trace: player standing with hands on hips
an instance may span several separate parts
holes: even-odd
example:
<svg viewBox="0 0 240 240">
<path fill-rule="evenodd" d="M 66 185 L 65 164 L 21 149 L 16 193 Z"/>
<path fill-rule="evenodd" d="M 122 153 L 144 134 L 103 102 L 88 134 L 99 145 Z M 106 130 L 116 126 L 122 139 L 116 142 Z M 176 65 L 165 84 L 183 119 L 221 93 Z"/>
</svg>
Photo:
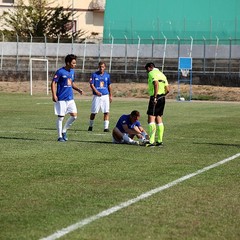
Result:
<svg viewBox="0 0 240 240">
<path fill-rule="evenodd" d="M 55 74 L 51 84 L 52 98 L 55 103 L 54 109 L 57 116 L 58 116 L 57 120 L 58 142 L 64 142 L 68 140 L 67 135 L 67 131 L 76 119 L 77 117 L 77 110 L 76 105 L 74 100 L 73 89 L 80 93 L 82 95 L 83 91 L 74 84 L 75 74 L 74 69 L 76 65 L 76 55 L 70 54 L 65 57 L 65 66 L 57 70 Z M 70 115 L 63 128 L 63 121 L 66 114 L 70 113 Z"/>
<path fill-rule="evenodd" d="M 91 112 L 88 131 L 92 131 L 93 130 L 94 120 L 96 115 L 99 111 L 101 108 L 101 110 L 104 115 L 104 132 L 109 132 L 109 116 L 110 104 L 112 101 L 111 83 L 110 79 L 110 75 L 106 72 L 105 73 L 106 64 L 103 62 L 99 62 L 98 66 L 99 70 L 91 74 L 90 82 L 89 82 L 93 93 L 93 97 L 92 101 Z"/>
<path fill-rule="evenodd" d="M 159 69 L 155 68 L 155 67 L 154 63 L 147 63 L 145 67 L 146 70 L 148 74 L 148 91 L 150 96 L 148 108 L 147 112 L 148 116 L 149 139 L 149 144 L 145 146 L 147 146 L 151 147 L 156 146 L 161 146 L 163 145 L 163 141 L 164 125 L 162 120 L 162 116 L 164 111 L 165 103 L 165 97 L 169 92 L 169 87 L 168 82 L 166 77 Z M 157 132 L 157 141 L 155 146 L 155 136 Z"/>
</svg>

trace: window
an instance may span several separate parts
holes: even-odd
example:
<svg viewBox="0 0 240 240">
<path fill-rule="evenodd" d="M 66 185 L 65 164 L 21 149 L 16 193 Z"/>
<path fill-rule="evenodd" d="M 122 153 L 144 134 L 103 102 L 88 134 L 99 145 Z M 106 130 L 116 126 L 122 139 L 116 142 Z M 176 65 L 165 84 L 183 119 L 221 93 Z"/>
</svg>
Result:
<svg viewBox="0 0 240 240">
<path fill-rule="evenodd" d="M 14 0 L 2 0 L 2 4 L 3 3 L 13 4 L 14 2 Z"/>
</svg>

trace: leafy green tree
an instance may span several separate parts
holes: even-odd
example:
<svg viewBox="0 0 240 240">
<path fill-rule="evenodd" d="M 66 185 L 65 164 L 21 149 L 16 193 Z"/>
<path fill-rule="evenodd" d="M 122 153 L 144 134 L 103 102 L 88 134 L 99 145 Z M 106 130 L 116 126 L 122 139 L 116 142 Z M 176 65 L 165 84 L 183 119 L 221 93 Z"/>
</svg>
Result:
<svg viewBox="0 0 240 240">
<path fill-rule="evenodd" d="M 27 38 L 31 35 L 34 37 L 41 37 L 46 36 L 49 38 L 56 39 L 60 35 L 61 38 L 70 38 L 79 39 L 87 33 L 82 30 L 77 31 L 73 32 L 71 28 L 72 26 L 72 18 L 77 14 L 69 7 L 64 9 L 61 5 L 54 8 L 50 7 L 50 3 L 46 0 L 29 0 L 29 4 L 27 5 L 24 4 L 23 0 L 19 0 L 17 4 L 14 9 L 9 11 L 5 11 L 1 17 L 3 19 L 2 24 L 3 33 L 9 36 L 18 34 L 17 35 L 23 38 Z"/>
</svg>

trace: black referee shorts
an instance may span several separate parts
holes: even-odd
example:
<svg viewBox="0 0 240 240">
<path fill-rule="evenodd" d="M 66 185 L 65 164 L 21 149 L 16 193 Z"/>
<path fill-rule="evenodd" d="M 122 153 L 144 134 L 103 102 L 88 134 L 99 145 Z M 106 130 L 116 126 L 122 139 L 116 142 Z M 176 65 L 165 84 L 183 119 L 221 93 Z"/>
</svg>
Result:
<svg viewBox="0 0 240 240">
<path fill-rule="evenodd" d="M 162 116 L 164 111 L 165 103 L 165 97 L 161 97 L 161 95 L 158 95 L 157 98 L 158 100 L 156 104 L 154 104 L 154 97 L 152 96 L 150 97 L 148 106 L 147 115 L 158 116 Z"/>
</svg>

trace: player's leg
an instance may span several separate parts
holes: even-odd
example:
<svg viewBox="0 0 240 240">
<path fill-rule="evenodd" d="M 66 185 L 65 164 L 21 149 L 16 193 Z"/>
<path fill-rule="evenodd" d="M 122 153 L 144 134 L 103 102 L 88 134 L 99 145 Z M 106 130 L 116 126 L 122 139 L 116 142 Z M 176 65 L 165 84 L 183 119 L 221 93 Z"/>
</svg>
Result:
<svg viewBox="0 0 240 240">
<path fill-rule="evenodd" d="M 109 95 L 105 95 L 101 97 L 101 111 L 103 112 L 104 128 L 104 132 L 109 132 L 109 116 L 110 106 Z"/>
<path fill-rule="evenodd" d="M 164 127 L 164 123 L 163 125 L 162 118 L 159 116 L 158 115 L 156 122 L 157 120 L 156 134 L 157 132 L 157 144 L 155 145 L 160 145 L 158 146 L 162 145 L 163 141 Z"/>
<path fill-rule="evenodd" d="M 94 122 L 95 116 L 98 112 L 100 108 L 100 97 L 99 97 L 95 95 L 94 94 L 92 101 L 91 112 L 90 116 L 89 125 L 88 131 L 92 131 L 93 129 Z"/>
<path fill-rule="evenodd" d="M 139 140 L 140 144 L 143 145 L 149 144 L 149 137 L 145 130 L 142 129 L 142 128 L 138 130 L 142 131 L 141 132 L 141 133 L 136 135 L 136 136 Z"/>
<path fill-rule="evenodd" d="M 134 140 L 133 139 L 134 135 L 129 135 L 125 133 L 124 133 L 122 138 L 124 142 L 128 144 L 139 145 L 139 142 Z"/>
<path fill-rule="evenodd" d="M 73 122 L 77 119 L 77 110 L 76 105 L 74 100 L 70 100 L 72 101 L 67 101 L 67 113 L 71 114 L 70 115 L 70 116 L 66 122 L 62 130 L 62 135 L 65 141 L 67 141 L 68 140 L 67 135 L 67 133 L 66 133 L 68 129 L 72 126 Z"/>
<path fill-rule="evenodd" d="M 140 144 L 138 142 L 133 140 L 128 134 L 124 133 L 123 133 L 116 127 L 115 127 L 112 132 L 113 142 L 118 143 L 124 143 L 136 145 Z"/>
<path fill-rule="evenodd" d="M 58 137 L 58 141 L 61 142 L 65 141 L 62 137 L 62 128 L 64 116 L 58 116 L 56 124 L 57 128 Z"/>
<path fill-rule="evenodd" d="M 124 143 L 123 138 L 123 133 L 116 127 L 115 127 L 112 132 L 113 143 Z"/>
<path fill-rule="evenodd" d="M 58 136 L 58 140 L 59 142 L 63 142 L 65 141 L 62 137 L 62 128 L 63 122 L 67 107 L 65 101 L 57 101 L 54 105 L 54 107 L 55 115 L 59 116 L 57 118 L 56 124 Z"/>
<path fill-rule="evenodd" d="M 156 129 L 155 116 L 149 115 L 148 117 L 148 121 L 149 137 L 149 142 L 150 144 L 154 144 L 155 141 Z"/>
<path fill-rule="evenodd" d="M 153 115 L 155 111 L 155 107 L 156 107 L 154 103 L 150 97 L 147 113 L 148 115 L 148 122 L 149 138 L 149 143 L 150 145 L 148 146 L 154 146 L 155 140 L 156 129 L 155 116 Z"/>
<path fill-rule="evenodd" d="M 162 146 L 163 144 L 164 125 L 162 120 L 162 116 L 164 111 L 165 103 L 165 99 L 161 99 L 160 104 L 159 102 L 158 113 L 157 111 L 158 116 L 156 118 L 156 125 L 157 123 L 156 129 L 157 137 L 157 141 L 156 145 L 158 146 Z"/>
</svg>

